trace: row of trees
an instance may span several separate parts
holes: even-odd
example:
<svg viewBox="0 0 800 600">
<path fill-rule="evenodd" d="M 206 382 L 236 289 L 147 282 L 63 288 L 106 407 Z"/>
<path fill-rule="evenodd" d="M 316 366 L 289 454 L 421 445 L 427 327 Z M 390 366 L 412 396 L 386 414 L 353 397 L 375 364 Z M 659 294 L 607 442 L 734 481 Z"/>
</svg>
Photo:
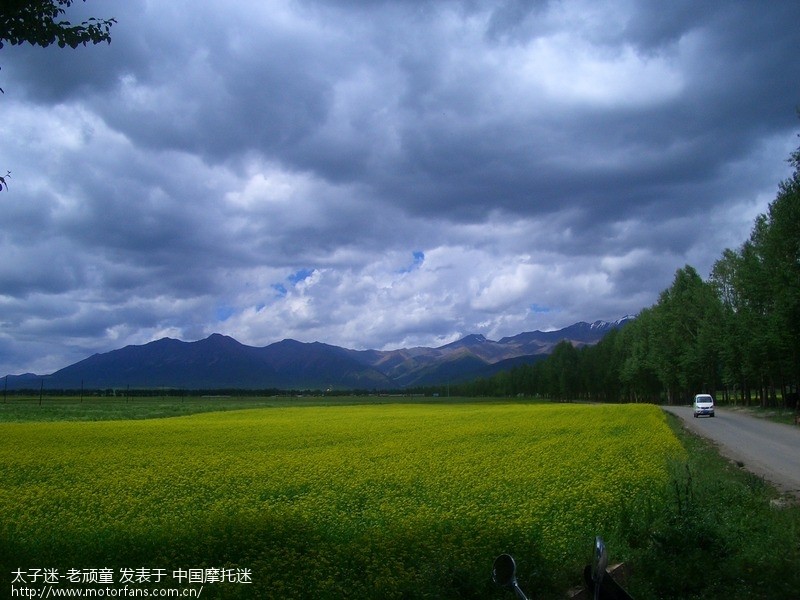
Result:
<svg viewBox="0 0 800 600">
<path fill-rule="evenodd" d="M 563 341 L 547 359 L 459 387 L 458 393 L 469 395 L 528 395 L 568 400 L 683 402 L 698 392 L 712 392 L 727 401 L 758 402 L 765 405 L 783 402 L 795 405 L 800 374 L 800 148 L 789 158 L 795 173 L 780 185 L 776 199 L 756 220 L 749 239 L 737 250 L 727 249 L 715 264 L 708 280 L 703 280 L 694 268 L 688 265 L 677 271 L 671 286 L 660 294 L 657 304 L 642 311 L 632 323 L 610 333 L 596 346 L 577 348 Z"/>
</svg>

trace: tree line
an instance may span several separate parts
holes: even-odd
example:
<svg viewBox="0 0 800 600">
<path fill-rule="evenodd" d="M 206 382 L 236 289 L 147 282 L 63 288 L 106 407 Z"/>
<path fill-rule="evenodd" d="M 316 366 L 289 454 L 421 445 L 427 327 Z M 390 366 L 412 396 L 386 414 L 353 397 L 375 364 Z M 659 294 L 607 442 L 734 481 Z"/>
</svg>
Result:
<svg viewBox="0 0 800 600">
<path fill-rule="evenodd" d="M 635 320 L 608 334 L 597 345 L 578 348 L 565 341 L 556 346 L 552 354 L 544 360 L 463 385 L 455 386 L 453 393 L 480 396 L 531 396 L 562 400 L 582 400 L 613 402 L 651 402 L 684 403 L 696 393 L 713 393 L 721 401 L 796 406 L 800 369 L 800 172 L 800 148 L 792 153 L 788 162 L 795 168 L 793 174 L 779 185 L 778 194 L 766 213 L 757 216 L 749 238 L 737 250 L 725 249 L 705 281 L 690 264 L 678 270 L 670 287 L 660 293 L 657 303 L 641 311 Z"/>
</svg>

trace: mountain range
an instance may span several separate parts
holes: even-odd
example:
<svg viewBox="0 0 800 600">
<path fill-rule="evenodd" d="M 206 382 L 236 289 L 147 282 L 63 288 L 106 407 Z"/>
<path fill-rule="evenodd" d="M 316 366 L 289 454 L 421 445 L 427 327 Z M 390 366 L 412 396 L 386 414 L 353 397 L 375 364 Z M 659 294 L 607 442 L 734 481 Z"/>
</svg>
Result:
<svg viewBox="0 0 800 600">
<path fill-rule="evenodd" d="M 230 337 L 216 333 L 202 340 L 191 342 L 165 338 L 142 345 L 131 345 L 105 353 L 97 354 L 48 375 L 10 375 L 5 379 L 8 389 L 38 389 L 42 384 L 50 389 L 168 388 L 187 389 L 353 389 L 384 390 L 458 383 L 492 375 L 520 364 L 532 363 L 547 356 L 556 344 L 565 340 L 577 346 L 597 343 L 607 333 L 626 324 L 633 317 L 625 317 L 615 322 L 597 321 L 593 323 L 580 322 L 560 330 L 527 332 L 493 341 L 478 334 L 469 335 L 455 342 L 435 348 L 421 347 L 383 351 L 375 350 L 353 350 L 317 342 L 307 343 L 286 339 L 261 348 L 245 345 Z"/>
</svg>

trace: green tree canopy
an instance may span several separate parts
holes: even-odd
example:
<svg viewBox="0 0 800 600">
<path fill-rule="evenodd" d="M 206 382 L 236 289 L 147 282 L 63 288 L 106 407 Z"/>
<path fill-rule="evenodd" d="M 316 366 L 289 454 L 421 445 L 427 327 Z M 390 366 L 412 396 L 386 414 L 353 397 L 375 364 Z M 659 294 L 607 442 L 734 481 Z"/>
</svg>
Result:
<svg viewBox="0 0 800 600">
<path fill-rule="evenodd" d="M 91 18 L 76 25 L 69 21 L 59 19 L 66 13 L 65 8 L 69 8 L 75 0 L 4 0 L 0 9 L 0 49 L 6 43 L 13 45 L 20 45 L 26 43 L 43 47 L 56 43 L 62 48 L 68 46 L 73 48 L 90 43 L 110 42 L 110 29 L 116 19 L 101 19 Z"/>
</svg>

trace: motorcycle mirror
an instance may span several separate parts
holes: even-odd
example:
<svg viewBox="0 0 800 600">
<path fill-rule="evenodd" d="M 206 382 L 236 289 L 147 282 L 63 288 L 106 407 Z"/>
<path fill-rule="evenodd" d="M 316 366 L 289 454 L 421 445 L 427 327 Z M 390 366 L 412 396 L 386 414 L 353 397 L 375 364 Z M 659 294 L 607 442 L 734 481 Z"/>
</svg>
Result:
<svg viewBox="0 0 800 600">
<path fill-rule="evenodd" d="M 608 565 L 608 554 L 603 539 L 598 535 L 595 540 L 591 576 L 594 583 L 594 596 L 595 600 L 599 598 L 601 585 Z"/>
<path fill-rule="evenodd" d="M 516 577 L 516 564 L 514 558 L 508 554 L 502 554 L 495 559 L 493 567 L 493 581 L 499 586 L 511 589 L 516 595 L 519 600 L 528 600 L 524 593 L 519 586 Z"/>
</svg>

